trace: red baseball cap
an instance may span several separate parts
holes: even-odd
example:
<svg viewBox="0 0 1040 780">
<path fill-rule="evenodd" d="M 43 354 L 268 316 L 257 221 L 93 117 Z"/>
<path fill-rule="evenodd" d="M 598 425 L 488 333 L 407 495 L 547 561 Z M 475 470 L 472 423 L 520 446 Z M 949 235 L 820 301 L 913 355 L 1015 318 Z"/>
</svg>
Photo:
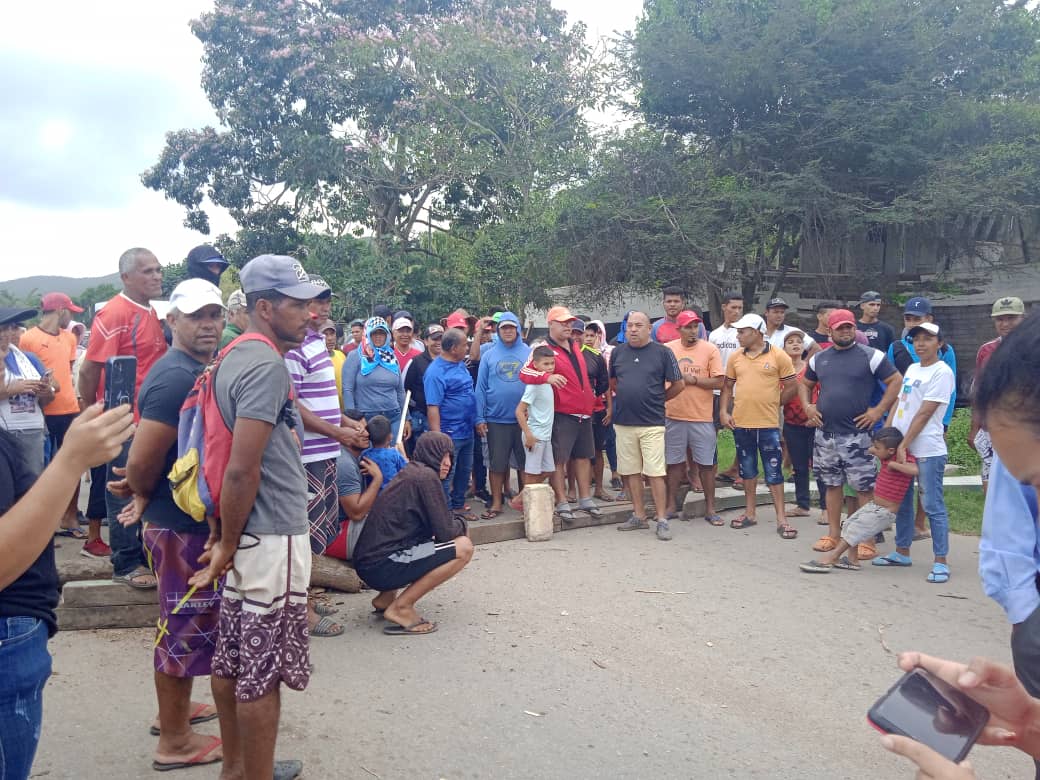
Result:
<svg viewBox="0 0 1040 780">
<path fill-rule="evenodd" d="M 453 328 L 466 329 L 476 322 L 476 318 L 471 315 L 464 309 L 457 309 L 446 317 L 441 320 L 441 324 L 447 328 Z"/>
<path fill-rule="evenodd" d="M 63 293 L 57 292 L 53 292 L 42 295 L 41 304 L 41 310 L 45 312 L 66 309 L 74 313 L 82 313 L 84 309 L 74 304 L 69 296 Z"/>
<path fill-rule="evenodd" d="M 676 323 L 678 327 L 684 327 L 692 323 L 701 323 L 702 321 L 701 317 L 693 310 L 684 310 L 679 313 L 676 318 Z"/>
<path fill-rule="evenodd" d="M 832 311 L 828 317 L 827 323 L 829 328 L 835 328 L 841 325 L 846 324 L 856 325 L 856 319 L 854 314 L 848 309 L 837 309 Z"/>
</svg>

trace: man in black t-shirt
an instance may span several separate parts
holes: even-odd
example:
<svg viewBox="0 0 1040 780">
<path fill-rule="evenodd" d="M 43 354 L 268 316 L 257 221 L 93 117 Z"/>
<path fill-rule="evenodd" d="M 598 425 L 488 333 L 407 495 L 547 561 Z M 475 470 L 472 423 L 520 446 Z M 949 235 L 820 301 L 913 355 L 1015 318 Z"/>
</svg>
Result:
<svg viewBox="0 0 1040 780">
<path fill-rule="evenodd" d="M 665 429 L 665 401 L 682 393 L 684 384 L 674 353 L 665 346 L 651 340 L 649 317 L 643 312 L 631 312 L 628 318 L 625 343 L 615 348 L 610 361 L 610 388 L 615 393 L 614 416 L 619 470 L 625 480 L 633 505 L 633 516 L 617 527 L 623 531 L 649 528 L 643 498 L 643 476 L 649 479 L 657 517 L 656 532 L 658 539 L 665 541 L 672 538 L 668 517 L 664 435 Z"/>
<path fill-rule="evenodd" d="M 859 304 L 860 310 L 860 316 L 856 324 L 857 329 L 866 337 L 868 345 L 883 352 L 887 352 L 888 348 L 895 340 L 895 334 L 892 327 L 878 318 L 882 304 L 882 295 L 876 291 L 867 291 L 862 294 Z"/>
<path fill-rule="evenodd" d="M 432 361 L 441 354 L 441 343 L 444 333 L 444 327 L 438 324 L 430 324 L 423 333 L 424 351 L 411 359 L 404 370 L 402 380 L 404 389 L 411 392 L 409 404 L 409 420 L 411 424 L 411 434 L 406 443 L 406 450 L 410 457 L 418 438 L 429 429 L 427 414 L 427 406 L 423 378 Z"/>
<path fill-rule="evenodd" d="M 187 582 L 197 568 L 209 534 L 209 525 L 197 522 L 175 505 L 167 476 L 176 458 L 180 409 L 199 375 L 218 348 L 224 324 L 224 309 L 219 288 L 199 278 L 182 281 L 172 292 L 167 320 L 173 336 L 172 348 L 151 368 L 143 381 L 138 402 L 141 417 L 126 462 L 126 486 L 133 494 L 133 501 L 119 518 L 125 525 L 143 521 L 143 542 L 157 581 L 160 613 L 158 634 L 154 648 L 155 683 L 160 715 L 153 729 L 159 733 L 153 767 L 169 769 L 221 761 L 220 739 L 192 731 L 189 723 L 216 717 L 216 711 L 190 701 L 193 677 L 210 675 L 217 637 L 220 599 L 212 585 L 192 591 Z M 221 701 L 214 691 L 218 708 L 235 707 L 234 701 Z M 236 756 L 225 756 L 225 772 L 237 761 Z"/>
</svg>

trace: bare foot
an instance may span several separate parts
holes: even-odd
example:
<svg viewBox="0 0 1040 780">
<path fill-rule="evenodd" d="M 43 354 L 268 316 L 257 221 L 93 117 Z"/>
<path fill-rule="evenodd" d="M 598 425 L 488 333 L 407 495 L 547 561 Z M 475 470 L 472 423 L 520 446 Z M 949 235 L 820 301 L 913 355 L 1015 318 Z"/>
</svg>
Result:
<svg viewBox="0 0 1040 780">
<path fill-rule="evenodd" d="M 202 765 L 222 760 L 222 744 L 220 738 L 210 735 L 206 735 L 191 731 L 185 740 L 179 744 L 170 746 L 166 749 L 156 748 L 155 761 L 161 764 L 173 764 L 188 763 Z"/>
<path fill-rule="evenodd" d="M 811 515 L 811 510 L 797 506 L 786 510 L 786 514 L 790 517 L 807 517 Z"/>
<path fill-rule="evenodd" d="M 373 609 L 381 612 L 386 610 L 393 602 L 396 597 L 396 591 L 391 591 L 387 592 L 381 592 L 374 598 L 371 601 Z"/>
</svg>

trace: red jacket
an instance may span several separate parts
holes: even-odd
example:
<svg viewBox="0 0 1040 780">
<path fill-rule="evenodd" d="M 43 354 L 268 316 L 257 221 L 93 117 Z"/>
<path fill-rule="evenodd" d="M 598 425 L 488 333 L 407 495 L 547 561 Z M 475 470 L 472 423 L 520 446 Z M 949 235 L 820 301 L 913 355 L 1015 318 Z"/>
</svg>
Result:
<svg viewBox="0 0 1040 780">
<path fill-rule="evenodd" d="M 556 356 L 555 373 L 565 377 L 568 383 L 563 387 L 554 387 L 555 412 L 563 414 L 591 416 L 594 408 L 594 396 L 588 377 L 586 365 L 579 341 L 573 340 L 569 351 L 547 338 L 546 343 L 554 352 Z M 520 370 L 520 380 L 526 384 L 543 384 L 547 382 L 549 375 L 535 370 L 530 360 Z"/>
</svg>

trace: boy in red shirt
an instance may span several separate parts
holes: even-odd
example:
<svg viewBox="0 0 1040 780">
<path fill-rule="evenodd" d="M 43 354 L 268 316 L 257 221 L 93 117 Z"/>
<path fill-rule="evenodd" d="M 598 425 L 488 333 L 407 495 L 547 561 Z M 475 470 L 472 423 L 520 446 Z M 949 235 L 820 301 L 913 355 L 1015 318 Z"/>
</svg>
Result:
<svg viewBox="0 0 1040 780">
<path fill-rule="evenodd" d="M 896 451 L 903 439 L 903 435 L 896 427 L 881 428 L 875 433 L 869 452 L 881 461 L 881 466 L 874 489 L 874 498 L 848 517 L 843 524 L 838 545 L 830 553 L 798 566 L 805 573 L 829 573 L 832 569 L 857 570 L 861 569 L 857 555 L 857 546 L 861 543 L 873 540 L 875 535 L 889 527 L 894 521 L 899 508 L 918 471 L 915 459 L 907 453 L 905 464 L 895 460 Z"/>
</svg>

